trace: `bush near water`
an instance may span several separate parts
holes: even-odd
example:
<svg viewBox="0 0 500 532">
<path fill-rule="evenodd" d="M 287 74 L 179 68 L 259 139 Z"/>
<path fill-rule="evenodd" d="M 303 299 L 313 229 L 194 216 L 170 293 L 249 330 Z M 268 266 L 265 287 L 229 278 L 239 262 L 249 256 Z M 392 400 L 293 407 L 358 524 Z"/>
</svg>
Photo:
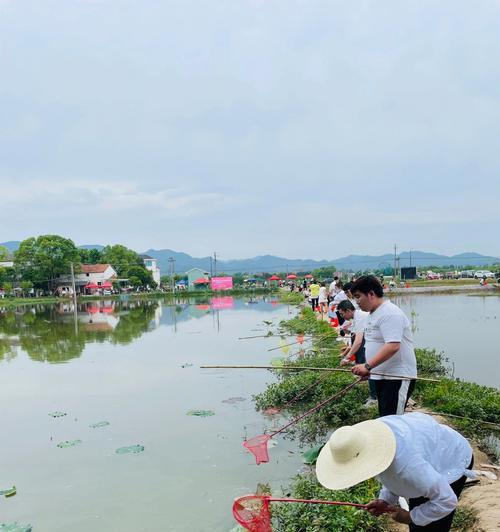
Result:
<svg viewBox="0 0 500 532">
<path fill-rule="evenodd" d="M 464 434 L 476 440 L 484 450 L 489 451 L 486 442 L 493 428 L 485 423 L 500 425 L 500 392 L 496 389 L 451 378 L 444 355 L 430 349 L 416 349 L 416 353 L 419 375 L 440 379 L 439 383 L 418 381 L 413 397 L 424 407 L 434 411 L 461 417 L 451 419 L 453 424 Z M 375 518 L 364 511 L 320 505 L 290 504 L 274 504 L 272 508 L 274 530 L 278 532 L 299 532 L 378 531 L 389 530 L 391 520 L 387 518 Z M 286 410 L 292 416 L 299 415 L 337 392 L 352 382 L 353 378 L 350 374 L 333 372 L 326 374 L 316 371 L 304 371 L 297 373 L 274 369 L 278 382 L 270 384 L 264 392 L 254 397 L 257 409 L 262 410 L 271 407 L 281 407 L 309 387 L 309 391 Z M 346 424 L 353 424 L 363 420 L 378 417 L 376 408 L 362 408 L 368 396 L 367 386 L 362 384 L 351 390 L 344 396 L 309 416 L 300 423 L 287 430 L 286 438 L 297 438 L 304 450 L 314 444 L 326 442 L 331 429 Z M 312 345 L 297 359 L 284 361 L 286 366 L 338 367 L 341 356 L 339 342 L 335 341 L 336 333 L 326 322 L 318 321 L 313 311 L 304 307 L 295 318 L 280 323 L 280 331 L 295 334 L 306 334 L 315 336 Z M 365 503 L 376 497 L 379 489 L 378 482 L 372 479 L 347 490 L 333 492 L 322 487 L 316 480 L 313 469 L 308 473 L 296 476 L 284 495 L 296 498 L 310 498 Z M 460 520 L 462 513 L 457 512 L 456 520 Z M 316 386 L 312 386 L 318 379 L 322 379 Z"/>
</svg>

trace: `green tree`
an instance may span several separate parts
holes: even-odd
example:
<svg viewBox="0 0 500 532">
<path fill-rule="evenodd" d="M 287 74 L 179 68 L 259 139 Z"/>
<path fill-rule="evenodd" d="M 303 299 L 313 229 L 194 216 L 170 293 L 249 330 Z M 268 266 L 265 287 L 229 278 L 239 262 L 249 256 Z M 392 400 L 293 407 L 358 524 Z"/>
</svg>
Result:
<svg viewBox="0 0 500 532">
<path fill-rule="evenodd" d="M 86 264 L 98 264 L 102 262 L 102 254 L 99 250 L 94 248 L 90 249 L 85 249 L 81 248 L 79 251 L 80 258 L 80 262 Z"/>
<path fill-rule="evenodd" d="M 60 275 L 67 275 L 70 270 L 70 262 L 78 262 L 80 257 L 77 248 L 72 240 L 56 235 L 43 235 L 36 238 L 32 237 L 25 240 L 20 244 L 19 248 L 15 253 L 15 265 L 16 273 L 24 280 L 29 280 L 35 283 L 49 283 Z"/>
<path fill-rule="evenodd" d="M 122 245 L 105 246 L 101 253 L 101 258 L 102 262 L 111 264 L 120 277 L 126 275 L 130 267 L 135 266 L 143 266 L 143 263 L 138 254 L 134 251 Z"/>
<path fill-rule="evenodd" d="M 333 278 L 334 274 L 335 274 L 336 270 L 335 266 L 331 265 L 333 266 L 326 266 L 315 269 L 311 272 L 315 279 L 316 278 L 320 279 L 329 278 Z"/>
<path fill-rule="evenodd" d="M 33 282 L 28 280 L 26 281 L 21 281 L 20 286 L 20 287 L 22 291 L 23 297 L 33 288 Z"/>
<path fill-rule="evenodd" d="M 0 261 L 3 261 L 7 259 L 9 255 L 9 251 L 8 250 L 5 246 L 0 246 Z"/>
<path fill-rule="evenodd" d="M 136 278 L 140 280 L 140 286 L 144 286 L 148 285 L 151 287 L 157 285 L 153 280 L 151 272 L 146 269 L 145 267 L 141 266 L 132 266 L 127 270 L 126 275 L 129 279 Z"/>
<path fill-rule="evenodd" d="M 8 282 L 4 282 L 6 283 L 3 283 L 3 288 L 7 296 L 11 294 L 13 290 L 13 286 L 12 283 Z"/>
</svg>

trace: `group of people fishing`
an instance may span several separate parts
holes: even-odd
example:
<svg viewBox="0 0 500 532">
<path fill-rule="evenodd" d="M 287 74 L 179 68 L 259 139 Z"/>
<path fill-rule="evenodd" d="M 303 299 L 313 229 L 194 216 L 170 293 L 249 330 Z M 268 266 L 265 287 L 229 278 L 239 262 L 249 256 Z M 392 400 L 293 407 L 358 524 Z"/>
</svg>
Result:
<svg viewBox="0 0 500 532">
<path fill-rule="evenodd" d="M 383 485 L 377 498 L 368 504 L 368 511 L 377 516 L 388 512 L 395 521 L 409 525 L 410 532 L 423 531 L 450 531 L 458 499 L 473 466 L 473 451 L 467 440 L 456 431 L 435 421 L 431 416 L 421 413 L 405 413 L 405 408 L 415 386 L 417 367 L 410 321 L 400 308 L 385 298 L 383 285 L 376 276 L 366 275 L 342 286 L 337 278 L 327 287 L 312 281 L 308 288 L 312 307 L 323 310 L 326 304 L 330 318 L 344 334 L 351 334 L 351 343 L 345 349 L 341 365 L 352 364 L 352 373 L 369 382 L 370 401 L 378 403 L 379 418 L 336 429 L 320 452 L 316 466 L 317 479 L 322 485 L 333 490 L 346 489 L 375 476 Z"/>
</svg>

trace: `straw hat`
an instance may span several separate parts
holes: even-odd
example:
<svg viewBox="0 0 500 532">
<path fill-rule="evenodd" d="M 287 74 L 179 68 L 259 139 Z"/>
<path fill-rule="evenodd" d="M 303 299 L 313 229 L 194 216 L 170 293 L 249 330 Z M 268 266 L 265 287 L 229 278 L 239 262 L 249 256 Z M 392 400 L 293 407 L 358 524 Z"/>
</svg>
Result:
<svg viewBox="0 0 500 532">
<path fill-rule="evenodd" d="M 319 454 L 316 464 L 316 473 L 318 481 L 324 486 L 330 489 L 346 489 L 372 477 L 386 470 L 393 461 L 396 451 L 396 439 L 390 428 L 379 420 L 368 420 L 352 426 L 341 427 L 334 432 Z"/>
</svg>

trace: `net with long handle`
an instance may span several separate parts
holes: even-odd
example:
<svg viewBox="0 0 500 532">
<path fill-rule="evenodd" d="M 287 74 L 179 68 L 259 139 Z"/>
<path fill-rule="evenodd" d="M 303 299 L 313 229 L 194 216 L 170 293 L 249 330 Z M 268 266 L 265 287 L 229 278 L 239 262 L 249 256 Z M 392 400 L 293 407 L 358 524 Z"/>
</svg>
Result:
<svg viewBox="0 0 500 532">
<path fill-rule="evenodd" d="M 246 495 L 235 500 L 233 504 L 233 515 L 238 523 L 251 532 L 272 532 L 271 523 L 270 502 L 320 504 L 339 506 L 348 506 L 367 510 L 367 505 L 348 502 L 330 501 L 311 499 L 278 498 L 265 495 Z"/>
<path fill-rule="evenodd" d="M 318 386 L 324 380 L 330 376 L 326 373 L 318 379 L 314 381 L 314 382 L 284 404 L 281 408 L 277 407 L 269 407 L 262 412 L 266 415 L 274 415 L 280 413 L 284 409 L 285 409 L 293 404 L 303 397 L 312 389 Z"/>
<path fill-rule="evenodd" d="M 268 441 L 276 435 L 282 432 L 292 425 L 296 423 L 325 405 L 341 396 L 358 384 L 363 381 L 363 377 L 358 379 L 338 392 L 289 422 L 279 429 L 268 434 L 262 434 L 244 441 L 243 445 L 254 455 L 257 464 L 269 462 L 268 449 Z"/>
</svg>

